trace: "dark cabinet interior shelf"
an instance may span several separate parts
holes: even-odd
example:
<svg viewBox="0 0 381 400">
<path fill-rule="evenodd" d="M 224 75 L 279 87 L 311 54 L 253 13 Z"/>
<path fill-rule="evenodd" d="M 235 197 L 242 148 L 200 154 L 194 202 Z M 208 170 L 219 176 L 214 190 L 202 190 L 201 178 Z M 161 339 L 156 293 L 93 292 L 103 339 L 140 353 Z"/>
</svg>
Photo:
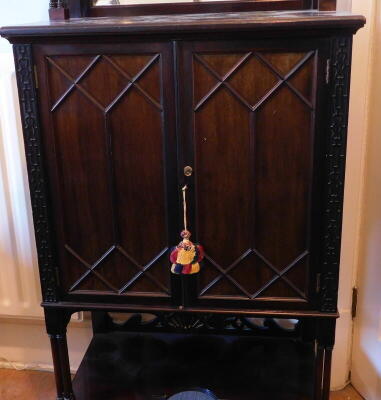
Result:
<svg viewBox="0 0 381 400">
<path fill-rule="evenodd" d="M 178 334 L 149 334 L 115 332 L 104 334 L 95 334 L 74 380 L 73 385 L 76 400 L 132 400 L 165 399 L 172 394 L 198 387 L 211 389 L 219 399 L 240 400 L 306 400 L 311 398 L 313 389 L 314 345 L 295 339 L 286 338 L 278 339 L 242 336 Z"/>
</svg>

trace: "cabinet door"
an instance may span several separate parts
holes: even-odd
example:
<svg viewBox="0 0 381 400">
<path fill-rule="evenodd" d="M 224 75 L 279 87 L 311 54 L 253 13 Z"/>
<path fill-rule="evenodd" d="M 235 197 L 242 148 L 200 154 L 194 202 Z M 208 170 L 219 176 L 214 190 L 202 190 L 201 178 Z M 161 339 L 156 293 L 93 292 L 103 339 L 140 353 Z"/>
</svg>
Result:
<svg viewBox="0 0 381 400">
<path fill-rule="evenodd" d="M 182 145 L 183 152 L 180 167 L 191 165 L 195 171 L 189 181 L 190 195 L 190 229 L 193 233 L 193 239 L 204 246 L 205 258 L 200 276 L 199 304 L 276 308 L 313 308 L 319 259 L 320 169 L 321 157 L 319 151 L 323 133 L 319 126 L 324 117 L 325 75 L 327 62 L 325 41 L 266 41 L 253 42 L 190 42 L 182 44 L 180 50 L 180 98 Z"/>
<path fill-rule="evenodd" d="M 173 58 L 171 45 L 164 43 L 123 43 L 111 45 L 96 44 L 36 46 L 35 57 L 38 63 L 44 146 L 54 213 L 53 218 L 56 231 L 61 285 L 63 298 L 100 301 L 101 296 L 111 296 L 112 301 L 161 304 L 170 301 L 168 247 L 177 240 L 177 229 L 172 226 L 177 217 L 176 142 L 174 131 L 172 66 Z"/>
</svg>

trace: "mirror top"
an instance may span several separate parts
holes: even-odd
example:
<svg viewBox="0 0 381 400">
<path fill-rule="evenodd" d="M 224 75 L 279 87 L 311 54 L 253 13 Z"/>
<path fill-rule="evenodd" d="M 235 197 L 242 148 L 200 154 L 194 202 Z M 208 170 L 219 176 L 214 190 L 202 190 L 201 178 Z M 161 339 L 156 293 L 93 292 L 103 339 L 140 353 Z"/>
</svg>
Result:
<svg viewBox="0 0 381 400">
<path fill-rule="evenodd" d="M 334 11 L 337 9 L 336 5 L 338 0 L 66 0 L 67 6 L 65 10 L 67 11 L 65 18 L 90 17 L 112 17 L 150 15 L 191 14 L 246 12 L 263 11 L 286 11 L 307 10 Z M 58 0 L 50 0 L 51 5 L 49 10 L 50 18 L 56 20 L 61 19 L 66 14 L 53 5 L 58 4 Z"/>
<path fill-rule="evenodd" d="M 149 4 L 162 4 L 183 3 L 189 3 L 212 2 L 218 2 L 222 0 L 92 0 L 92 6 L 124 6 L 142 4 L 140 5 Z"/>
</svg>

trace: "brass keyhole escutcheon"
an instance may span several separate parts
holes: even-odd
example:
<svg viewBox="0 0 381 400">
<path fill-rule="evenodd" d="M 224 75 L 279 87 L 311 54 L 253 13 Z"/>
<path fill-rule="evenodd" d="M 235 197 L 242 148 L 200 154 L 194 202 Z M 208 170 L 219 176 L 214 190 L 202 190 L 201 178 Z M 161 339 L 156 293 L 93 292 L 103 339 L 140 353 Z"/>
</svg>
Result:
<svg viewBox="0 0 381 400">
<path fill-rule="evenodd" d="M 188 177 L 192 175 L 193 171 L 192 167 L 188 166 L 184 167 L 184 175 Z"/>
</svg>

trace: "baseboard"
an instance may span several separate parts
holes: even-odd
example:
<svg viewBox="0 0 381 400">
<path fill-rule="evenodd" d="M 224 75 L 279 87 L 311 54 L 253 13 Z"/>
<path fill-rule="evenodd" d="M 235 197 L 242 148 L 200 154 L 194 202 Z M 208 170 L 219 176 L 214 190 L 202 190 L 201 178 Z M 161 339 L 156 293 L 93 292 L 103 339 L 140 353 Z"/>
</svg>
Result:
<svg viewBox="0 0 381 400">
<path fill-rule="evenodd" d="M 21 371 L 26 370 L 33 371 L 50 372 L 54 372 L 53 365 L 49 364 L 28 364 L 20 362 L 16 362 L 5 360 L 0 360 L 0 369 L 11 369 Z M 71 373 L 74 374 L 78 371 L 77 370 L 73 368 L 71 368 Z"/>
<path fill-rule="evenodd" d="M 352 382 L 348 381 L 344 384 L 339 386 L 331 387 L 331 391 L 336 392 L 336 391 L 340 391 L 346 388 L 346 387 Z"/>
</svg>

